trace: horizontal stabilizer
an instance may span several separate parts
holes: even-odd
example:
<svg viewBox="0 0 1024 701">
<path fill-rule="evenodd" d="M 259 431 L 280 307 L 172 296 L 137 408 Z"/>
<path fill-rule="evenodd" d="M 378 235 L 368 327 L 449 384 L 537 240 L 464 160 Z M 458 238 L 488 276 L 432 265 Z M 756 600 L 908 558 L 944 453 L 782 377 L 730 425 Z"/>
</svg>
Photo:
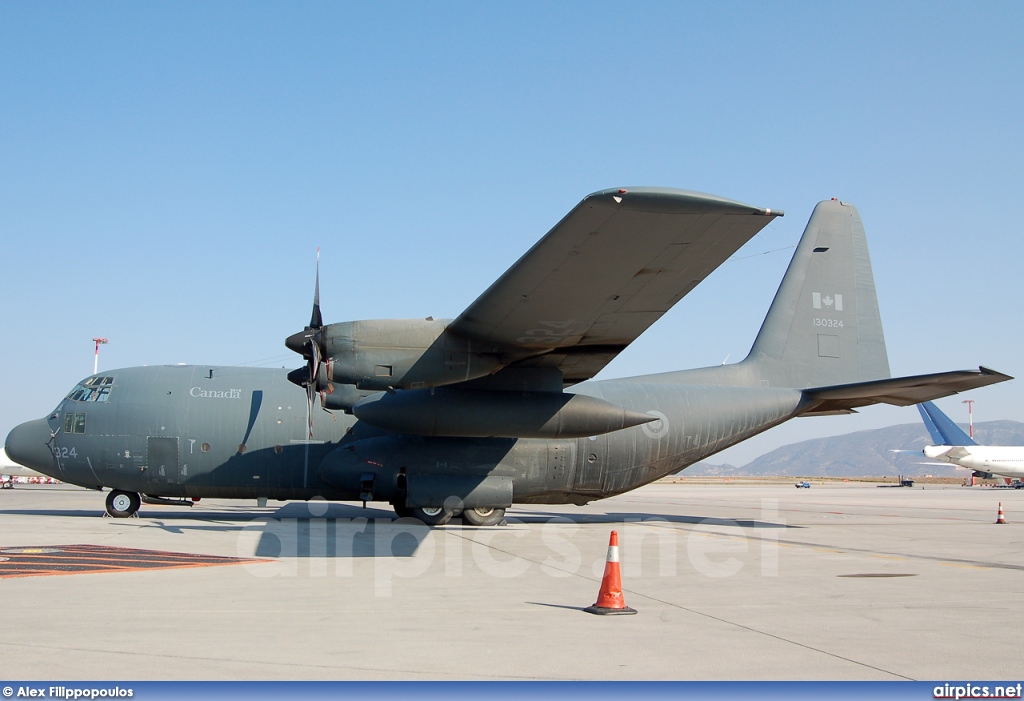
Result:
<svg viewBox="0 0 1024 701">
<path fill-rule="evenodd" d="M 801 416 L 823 414 L 848 413 L 859 407 L 880 403 L 902 406 L 908 406 L 1008 380 L 1013 377 L 988 368 L 981 367 L 977 370 L 956 371 L 807 389 L 803 391 L 805 408 L 800 411 Z"/>
</svg>

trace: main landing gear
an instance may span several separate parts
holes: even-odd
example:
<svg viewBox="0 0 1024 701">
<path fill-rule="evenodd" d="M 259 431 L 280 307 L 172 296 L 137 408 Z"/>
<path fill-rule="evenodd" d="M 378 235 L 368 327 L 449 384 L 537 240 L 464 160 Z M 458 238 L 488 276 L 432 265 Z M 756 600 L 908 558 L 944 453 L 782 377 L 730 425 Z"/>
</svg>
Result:
<svg viewBox="0 0 1024 701">
<path fill-rule="evenodd" d="M 430 526 L 440 526 L 448 523 L 455 517 L 461 517 L 466 524 L 480 527 L 500 525 L 504 519 L 505 509 L 492 507 L 480 507 L 462 510 L 460 513 L 443 507 L 409 507 L 403 504 L 393 503 L 391 504 L 399 518 L 415 518 Z"/>
<path fill-rule="evenodd" d="M 441 507 L 416 507 L 411 510 L 412 516 L 429 526 L 438 526 L 443 525 L 450 521 L 454 514 L 452 510 Z"/>
<path fill-rule="evenodd" d="M 127 492 L 119 490 L 113 490 L 107 495 L 106 502 L 106 511 L 109 516 L 116 518 L 127 518 L 136 514 L 140 506 L 141 500 L 139 493 L 133 492 Z"/>
<path fill-rule="evenodd" d="M 468 509 L 463 510 L 462 517 L 466 523 L 475 526 L 492 526 L 499 525 L 504 520 L 505 508 L 483 507 Z"/>
</svg>

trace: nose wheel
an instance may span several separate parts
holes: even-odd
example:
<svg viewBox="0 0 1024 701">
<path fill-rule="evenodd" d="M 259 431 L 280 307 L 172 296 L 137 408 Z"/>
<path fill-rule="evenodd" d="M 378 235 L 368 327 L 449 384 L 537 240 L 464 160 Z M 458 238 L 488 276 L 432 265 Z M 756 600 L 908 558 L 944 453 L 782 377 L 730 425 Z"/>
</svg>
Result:
<svg viewBox="0 0 1024 701">
<path fill-rule="evenodd" d="M 139 494 L 134 492 L 127 492 L 119 490 L 113 490 L 106 496 L 106 511 L 109 516 L 116 518 L 127 518 L 136 514 L 141 504 L 141 498 Z"/>
</svg>

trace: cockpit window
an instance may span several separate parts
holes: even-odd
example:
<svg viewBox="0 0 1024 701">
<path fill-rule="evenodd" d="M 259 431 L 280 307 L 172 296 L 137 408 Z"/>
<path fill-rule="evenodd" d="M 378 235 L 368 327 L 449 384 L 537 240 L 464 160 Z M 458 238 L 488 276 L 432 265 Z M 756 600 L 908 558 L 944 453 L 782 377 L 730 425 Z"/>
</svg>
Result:
<svg viewBox="0 0 1024 701">
<path fill-rule="evenodd" d="M 114 381 L 114 377 L 110 376 L 102 376 L 87 378 L 84 382 L 78 384 L 69 394 L 66 399 L 74 401 L 91 402 L 106 402 L 113 387 Z"/>
<path fill-rule="evenodd" d="M 69 433 L 84 434 L 86 431 L 86 417 L 85 413 L 65 413 L 64 418 L 64 432 Z"/>
</svg>

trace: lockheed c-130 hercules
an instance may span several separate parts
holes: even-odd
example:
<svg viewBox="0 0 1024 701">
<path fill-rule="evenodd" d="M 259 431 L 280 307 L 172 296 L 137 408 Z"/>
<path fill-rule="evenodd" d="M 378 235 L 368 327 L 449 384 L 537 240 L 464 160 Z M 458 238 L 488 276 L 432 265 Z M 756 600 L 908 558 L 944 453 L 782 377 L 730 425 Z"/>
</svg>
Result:
<svg viewBox="0 0 1024 701">
<path fill-rule="evenodd" d="M 397 514 L 439 526 L 458 514 L 470 525 L 497 525 L 511 504 L 583 504 L 648 484 L 794 417 L 846 413 L 879 402 L 905 406 L 1010 379 L 986 368 L 891 379 L 866 241 L 859 213 L 851 204 L 834 200 L 817 204 L 749 355 L 740 363 L 606 381 L 587 381 L 781 212 L 695 192 L 658 188 L 600 190 L 583 200 L 457 318 L 322 323 L 318 271 L 311 323 L 285 343 L 307 360 L 300 370 L 199 366 L 135 367 L 86 377 L 46 418 L 19 425 L 5 440 L 10 459 L 68 483 L 110 490 L 105 507 L 112 517 L 131 516 L 144 500 L 182 504 L 201 497 L 389 502 Z"/>
</svg>

